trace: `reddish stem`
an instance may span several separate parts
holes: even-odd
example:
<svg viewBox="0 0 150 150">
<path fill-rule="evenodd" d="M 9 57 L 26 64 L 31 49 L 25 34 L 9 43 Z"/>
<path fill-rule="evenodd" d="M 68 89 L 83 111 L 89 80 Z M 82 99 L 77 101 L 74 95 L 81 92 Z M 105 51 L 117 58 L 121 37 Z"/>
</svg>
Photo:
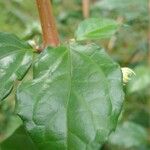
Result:
<svg viewBox="0 0 150 150">
<path fill-rule="evenodd" d="M 90 14 L 90 0 L 82 0 L 82 6 L 83 16 L 84 18 L 88 18 Z"/>
<path fill-rule="evenodd" d="M 150 21 L 149 19 L 148 28 L 148 63 L 150 66 Z M 148 16 L 150 20 L 150 0 L 148 0 Z"/>
<path fill-rule="evenodd" d="M 59 45 L 60 44 L 59 37 L 57 29 L 55 22 L 55 21 L 52 10 L 52 5 L 50 0 L 36 0 L 37 5 L 40 19 L 42 28 L 43 36 L 43 46 L 45 47 L 49 46 L 49 45 L 54 47 Z"/>
</svg>

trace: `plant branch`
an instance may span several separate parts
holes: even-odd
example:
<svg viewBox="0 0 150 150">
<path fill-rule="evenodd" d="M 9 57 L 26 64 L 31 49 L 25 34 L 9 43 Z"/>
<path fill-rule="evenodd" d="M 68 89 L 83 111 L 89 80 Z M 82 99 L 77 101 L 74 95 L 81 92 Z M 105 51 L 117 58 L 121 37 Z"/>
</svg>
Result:
<svg viewBox="0 0 150 150">
<path fill-rule="evenodd" d="M 149 21 L 148 26 L 148 56 L 147 54 L 148 58 L 148 63 L 150 66 L 150 0 L 148 0 L 148 16 L 149 20 L 148 23 Z"/>
<path fill-rule="evenodd" d="M 52 10 L 52 5 L 50 0 L 36 0 L 37 5 L 40 19 L 42 28 L 43 36 L 43 44 L 44 48 L 50 45 L 50 46 L 54 46 L 54 47 L 59 45 L 60 41 L 59 42 L 59 37 L 57 29 L 55 22 L 55 21 Z"/>
<path fill-rule="evenodd" d="M 116 38 L 115 34 L 114 36 L 112 36 L 108 44 L 108 51 L 111 52 L 112 52 L 113 49 L 116 43 L 117 38 Z M 116 21 L 117 21 L 119 25 L 123 24 L 124 18 L 122 16 L 118 16 Z"/>
<path fill-rule="evenodd" d="M 84 18 L 88 18 L 90 14 L 90 0 L 82 0 L 82 8 L 83 16 Z"/>
</svg>

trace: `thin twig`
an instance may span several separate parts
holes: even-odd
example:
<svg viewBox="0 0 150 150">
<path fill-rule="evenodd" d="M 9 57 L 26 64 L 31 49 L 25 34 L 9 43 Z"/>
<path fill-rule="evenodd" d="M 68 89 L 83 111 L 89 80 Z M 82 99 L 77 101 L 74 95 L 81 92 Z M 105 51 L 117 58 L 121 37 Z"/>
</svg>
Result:
<svg viewBox="0 0 150 150">
<path fill-rule="evenodd" d="M 117 39 L 115 35 L 113 36 L 112 37 L 109 42 L 108 45 L 108 51 L 111 52 L 115 45 Z M 119 23 L 117 24 L 121 24 L 119 25 L 123 24 L 123 17 L 119 16 L 116 21 Z"/>
</svg>

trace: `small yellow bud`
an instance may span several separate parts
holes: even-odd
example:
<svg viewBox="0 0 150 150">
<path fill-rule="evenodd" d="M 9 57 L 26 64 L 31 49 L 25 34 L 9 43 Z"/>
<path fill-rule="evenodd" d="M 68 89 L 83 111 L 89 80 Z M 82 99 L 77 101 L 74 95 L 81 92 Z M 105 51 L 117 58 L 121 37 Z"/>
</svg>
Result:
<svg viewBox="0 0 150 150">
<path fill-rule="evenodd" d="M 33 40 L 29 40 L 28 42 L 30 46 L 35 47 L 36 46 L 36 42 Z"/>
<path fill-rule="evenodd" d="M 134 75 L 136 75 L 134 71 L 131 69 L 126 67 L 122 67 L 124 68 L 121 68 L 123 75 L 123 83 L 126 84 L 127 84 L 130 79 L 131 81 L 131 76 Z"/>
<path fill-rule="evenodd" d="M 75 42 L 75 39 L 70 39 L 70 42 Z"/>
</svg>

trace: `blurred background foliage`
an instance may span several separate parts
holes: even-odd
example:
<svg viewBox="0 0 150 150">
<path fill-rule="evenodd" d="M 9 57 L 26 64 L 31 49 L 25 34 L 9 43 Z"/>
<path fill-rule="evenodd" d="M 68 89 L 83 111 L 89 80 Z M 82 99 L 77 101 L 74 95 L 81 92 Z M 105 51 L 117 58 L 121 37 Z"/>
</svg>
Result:
<svg viewBox="0 0 150 150">
<path fill-rule="evenodd" d="M 136 74 L 124 88 L 126 95 L 123 110 L 119 120 L 119 124 L 115 132 L 111 134 L 108 142 L 103 145 L 102 150 L 150 150 L 150 39 L 150 8 L 147 7 L 150 5 L 150 0 L 91 0 L 90 5 L 90 17 L 99 17 L 97 18 L 105 17 L 117 20 L 117 21 L 124 26 L 111 38 L 100 41 L 96 41 L 96 43 L 101 45 L 106 48 L 106 49 L 113 59 L 119 62 L 122 67 L 129 67 L 133 69 Z M 13 33 L 25 40 L 34 40 L 37 42 L 41 42 L 41 30 L 36 7 L 35 0 L 0 0 L 0 31 L 9 32 Z M 12 94 L 4 101 L 0 105 L 0 150 L 5 150 L 36 149 L 28 135 L 25 131 L 21 121 L 15 114 L 15 96 L 13 91 Z M 82 12 L 82 0 L 52 0 L 58 28 L 60 33 L 60 36 L 63 41 L 73 38 L 74 31 L 80 21 L 84 19 Z M 28 76 L 24 80 L 32 78 Z"/>
</svg>

